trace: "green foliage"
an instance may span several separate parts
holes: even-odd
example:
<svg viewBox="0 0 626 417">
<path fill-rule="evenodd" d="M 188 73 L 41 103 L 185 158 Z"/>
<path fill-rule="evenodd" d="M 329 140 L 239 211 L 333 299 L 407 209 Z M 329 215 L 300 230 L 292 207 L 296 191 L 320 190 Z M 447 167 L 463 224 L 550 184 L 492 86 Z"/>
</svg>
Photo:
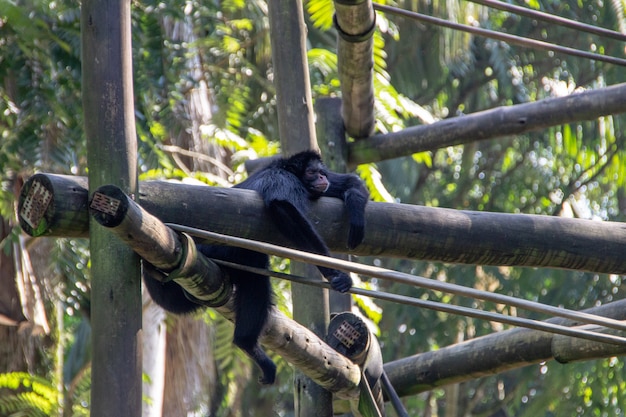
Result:
<svg viewBox="0 0 626 417">
<path fill-rule="evenodd" d="M 331 96 L 338 93 L 340 85 L 338 77 L 337 58 L 335 53 L 326 49 L 320 48 L 313 48 L 307 51 L 307 57 L 310 69 L 312 84 L 312 92 L 318 96 Z"/>
<path fill-rule="evenodd" d="M 18 372 L 10 373 L 0 374 L 0 391 L 7 393 L 0 396 L 0 412 L 3 416 L 12 417 L 26 416 L 33 417 L 42 417 L 55 415 L 58 407 L 57 397 L 58 395 L 56 388 L 49 382 L 43 378 L 26 373 Z"/>
<path fill-rule="evenodd" d="M 279 153 L 279 149 L 266 1 L 205 2 L 176 0 L 167 3 L 150 0 L 132 5 L 135 99 L 141 178 L 193 178 L 209 184 L 225 184 L 243 179 L 243 160 Z M 388 162 L 361 165 L 356 171 L 365 181 L 374 201 L 402 202 L 460 209 L 573 216 L 623 221 L 626 171 L 622 115 L 614 115 L 516 136 L 462 146 L 437 149 Z M 623 68 L 518 47 L 379 13 L 374 38 L 374 81 L 378 132 L 389 132 L 499 106 L 527 102 L 625 81 Z M 72 0 L 28 2 L 0 1 L 0 216 L 13 216 L 14 181 L 37 171 L 82 174 L 86 172 L 85 138 L 82 130 L 79 3 Z M 464 383 L 457 403 L 466 415 L 620 415 L 620 404 L 624 404 L 623 360 L 612 359 L 564 366 L 548 363 Z M 625 297 L 622 278 L 579 272 L 451 265 L 421 261 L 374 259 L 375 263 L 437 279 L 577 309 Z M 386 361 L 501 330 L 491 323 L 356 297 L 356 304 L 379 334 Z M 59 239 L 50 257 L 56 285 L 63 289 L 67 348 L 65 383 L 71 385 L 74 415 L 88 415 L 89 354 L 87 321 L 81 313 L 89 310 L 88 250 L 85 240 Z M 607 54 L 623 56 L 623 44 L 464 2 L 401 0 L 397 6 L 452 20 L 583 49 L 591 45 Z M 251 411 L 268 401 L 278 415 L 291 408 L 291 383 L 285 382 L 259 396 L 253 385 L 243 395 L 242 380 L 248 381 L 253 368 L 232 344 L 231 324 L 208 311 L 209 322 L 216 327 L 216 357 L 225 389 L 219 392 L 222 410 L 230 409 L 242 396 Z M 187 93 L 205 83 L 213 116 L 200 127 L 203 140 L 223 151 L 230 171 L 225 179 L 208 172 L 182 170 L 166 147 L 188 131 Z M 307 0 L 308 56 L 314 97 L 340 95 L 331 0 Z M 514 2 L 590 24 L 624 30 L 623 2 L 585 2 L 576 1 Z M 40 387 L 52 388 L 30 376 L 11 376 L 15 388 L 0 393 L 0 414 L 47 415 L 56 411 L 56 397 Z M 515 309 L 381 282 L 365 282 L 361 285 L 421 298 L 516 314 Z M 441 415 L 446 410 L 446 391 L 441 389 L 405 400 L 413 416 L 438 408 Z M 280 281 L 275 287 L 280 308 L 289 313 L 289 285 Z M 15 235 L 2 242 L 5 252 Z M 199 66 L 192 71 L 189 63 L 196 58 Z M 278 359 L 281 373 L 289 369 Z M 180 36 L 183 28 L 192 36 Z M 286 373 L 278 380 L 290 381 Z"/>
<path fill-rule="evenodd" d="M 353 295 L 352 297 L 353 301 L 358 308 L 371 331 L 376 335 L 380 337 L 381 331 L 379 325 L 383 316 L 383 310 L 380 305 L 371 298 L 358 295 Z M 353 277 L 354 285 L 360 288 L 371 290 L 377 290 L 377 286 L 370 282 L 362 281 Z"/>
<path fill-rule="evenodd" d="M 85 316 L 89 316 L 90 307 L 89 256 L 89 242 L 85 239 L 55 239 L 53 248 L 49 254 L 53 272 L 58 279 L 57 285 L 61 285 L 65 290 L 61 296 L 61 301 L 65 304 L 66 313 L 71 316 L 78 315 L 82 312 Z"/>
<path fill-rule="evenodd" d="M 394 202 L 394 198 L 389 193 L 386 189 L 381 180 L 382 178 L 380 173 L 374 164 L 363 164 L 358 167 L 356 171 L 363 180 L 370 193 L 370 199 L 374 201 L 383 202 Z"/>
<path fill-rule="evenodd" d="M 82 117 L 79 83 L 80 79 L 79 50 L 79 26 L 78 15 L 71 13 L 74 9 L 71 4 L 59 4 L 54 16 L 50 15 L 46 2 L 34 2 L 31 9 L 12 1 L 2 0 L 0 10 L 0 43 L 2 50 L 0 57 L 0 77 L 3 81 L 0 91 L 0 215 L 8 219 L 12 216 L 15 197 L 13 187 L 16 178 L 21 177 L 24 172 L 28 175 L 39 169 L 61 172 L 80 172 L 85 161 L 85 144 L 81 129 Z"/>
<path fill-rule="evenodd" d="M 314 26 L 315 27 L 324 30 L 329 30 L 333 25 L 334 4 L 332 0 L 308 0 L 306 3 L 306 9 L 309 14 Z"/>
</svg>

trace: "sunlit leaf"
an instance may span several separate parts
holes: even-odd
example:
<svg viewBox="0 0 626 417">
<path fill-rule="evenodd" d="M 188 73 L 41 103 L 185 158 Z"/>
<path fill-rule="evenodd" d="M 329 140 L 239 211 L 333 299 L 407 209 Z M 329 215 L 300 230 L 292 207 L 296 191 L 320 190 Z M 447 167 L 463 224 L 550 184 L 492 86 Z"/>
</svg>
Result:
<svg viewBox="0 0 626 417">
<path fill-rule="evenodd" d="M 311 16 L 312 21 L 314 26 L 321 29 L 326 30 L 330 29 L 333 25 L 334 5 L 332 0 L 308 0 L 306 3 L 306 7 L 307 11 Z"/>
</svg>

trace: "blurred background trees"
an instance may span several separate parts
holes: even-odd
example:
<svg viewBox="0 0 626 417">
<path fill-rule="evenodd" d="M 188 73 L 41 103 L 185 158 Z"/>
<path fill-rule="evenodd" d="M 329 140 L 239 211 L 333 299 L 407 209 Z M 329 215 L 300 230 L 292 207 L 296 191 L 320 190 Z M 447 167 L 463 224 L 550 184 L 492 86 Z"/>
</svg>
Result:
<svg viewBox="0 0 626 417">
<path fill-rule="evenodd" d="M 19 234 L 14 217 L 15 198 L 24 179 L 38 171 L 85 175 L 87 166 L 81 104 L 79 1 L 0 0 L 0 221 L 0 287 L 0 416 L 26 409 L 33 415 L 88 415 L 89 403 L 89 256 L 86 242 L 80 239 L 31 239 Z M 243 161 L 279 152 L 266 0 L 174 1 L 163 3 L 150 0 L 133 4 L 133 34 L 136 118 L 142 179 L 167 178 L 224 186 L 240 181 L 245 175 Z M 626 165 L 623 114 L 462 146 L 448 147 L 359 168 L 375 199 L 460 209 L 567 216 L 614 221 L 624 221 Z M 618 66 L 518 47 L 379 13 L 375 52 L 377 129 L 381 133 L 500 106 L 528 102 L 626 81 L 625 71 Z M 404 398 L 410 414 L 429 416 L 484 416 L 621 415 L 626 401 L 621 357 L 566 366 L 550 362 Z M 166 318 L 167 342 L 163 415 L 222 415 L 243 416 L 292 415 L 291 369 L 280 361 L 279 384 L 261 391 L 250 377 L 252 367 L 230 343 L 231 325 L 209 311 L 198 317 Z M 407 260 L 361 259 L 407 272 L 578 310 L 624 297 L 623 277 L 571 271 L 453 265 Z M 358 300 L 360 309 L 377 328 L 386 361 L 501 330 L 501 325 L 387 303 Z M 393 5 L 454 21 L 623 58 L 625 44 L 462 1 L 399 1 Z M 309 63 L 314 97 L 338 94 L 332 0 L 310 0 L 305 3 L 309 28 Z M 575 20 L 624 32 L 624 1 L 544 1 L 513 2 Z M 423 298 L 516 314 L 512 308 L 377 282 L 376 287 Z M 287 312 L 291 308 L 287 283 L 274 282 L 279 302 Z M 18 396 L 20 386 L 41 401 Z M 146 315 L 160 320 L 146 299 Z M 48 384 L 49 390 L 29 388 Z"/>
</svg>

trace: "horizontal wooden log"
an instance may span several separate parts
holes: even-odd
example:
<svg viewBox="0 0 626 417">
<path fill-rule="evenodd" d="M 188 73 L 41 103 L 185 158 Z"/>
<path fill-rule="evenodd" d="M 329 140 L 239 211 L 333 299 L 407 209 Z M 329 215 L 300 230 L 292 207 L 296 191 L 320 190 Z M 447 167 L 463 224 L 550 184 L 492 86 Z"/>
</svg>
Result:
<svg viewBox="0 0 626 417">
<path fill-rule="evenodd" d="M 87 177 L 83 177 L 49 174 L 36 174 L 26 181 L 21 191 L 18 203 L 18 215 L 19 223 L 23 231 L 32 236 L 88 237 L 89 215 L 87 208 L 88 198 L 88 182 Z"/>
<path fill-rule="evenodd" d="M 626 112 L 626 102 L 623 98 L 626 94 L 626 82 L 612 86 L 574 93 L 564 97 L 550 98 L 535 102 L 495 108 L 462 116 L 449 118 L 432 124 L 415 126 L 396 132 L 375 135 L 349 144 L 349 162 L 350 166 L 406 156 L 419 152 L 511 135 L 516 135 L 553 126 L 595 119 L 601 116 Z"/>
<path fill-rule="evenodd" d="M 310 330 L 287 317 L 274 306 L 270 313 L 266 327 L 260 338 L 262 344 L 280 355 L 284 359 L 295 366 L 303 373 L 323 388 L 331 392 L 338 397 L 344 399 L 355 399 L 359 394 L 358 388 L 361 378 L 361 371 L 359 367 L 330 347 L 318 336 Z M 227 306 L 216 308 L 227 317 L 232 313 L 232 306 Z"/>
<path fill-rule="evenodd" d="M 396 257 L 468 264 L 551 267 L 607 273 L 626 274 L 626 259 L 623 255 L 626 242 L 626 225 L 622 223 L 593 221 L 546 216 L 477 212 L 387 203 L 369 203 L 366 209 L 366 230 L 364 242 L 351 253 L 359 255 Z M 259 196 L 248 190 L 195 186 L 158 182 L 141 183 L 139 201 L 147 210 L 166 222 L 178 223 L 219 233 L 285 245 L 285 240 L 272 225 Z M 313 205 L 310 218 L 331 249 L 336 252 L 348 252 L 346 245 L 348 225 L 342 202 L 336 199 L 324 198 Z"/>
<path fill-rule="evenodd" d="M 91 197 L 89 204 L 90 214 L 98 223 L 107 228 L 152 266 L 144 264 L 144 269 L 155 267 L 159 269 L 149 273 L 154 279 L 173 280 L 184 288 L 197 302 L 211 306 L 223 305 L 232 296 L 232 286 L 228 278 L 215 263 L 198 252 L 192 238 L 184 234 L 179 235 L 143 209 L 116 186 L 105 185 L 95 190 Z"/>
<path fill-rule="evenodd" d="M 400 396 L 412 395 L 438 387 L 496 374 L 508 370 L 557 358 L 562 362 L 607 357 L 626 354 L 626 347 L 603 343 L 583 341 L 569 337 L 533 330 L 517 328 L 481 337 L 434 351 L 419 354 L 387 363 L 384 368 L 391 382 Z M 589 313 L 621 320 L 626 320 L 626 299 L 583 311 Z M 571 321 L 555 318 L 546 322 L 571 326 Z M 582 352 L 578 347 L 584 343 L 590 350 Z"/>
<path fill-rule="evenodd" d="M 363 243 L 350 253 L 358 255 L 398 257 L 464 264 L 549 267 L 605 273 L 626 274 L 626 224 L 534 215 L 477 212 L 388 203 L 369 203 L 366 209 L 366 231 Z M 273 226 L 260 198 L 255 192 L 248 190 L 189 185 L 162 181 L 149 181 L 140 183 L 140 192 L 136 199 L 149 212 L 164 222 L 180 224 L 224 234 L 285 245 L 285 240 Z M 77 178 L 72 187 L 52 188 L 52 202 L 41 218 L 46 227 L 40 225 L 23 229 L 35 236 L 87 236 L 87 194 L 84 202 L 75 201 L 71 206 L 62 206 L 58 203 L 73 197 L 85 180 Z M 335 199 L 323 198 L 313 204 L 309 217 L 333 252 L 347 252 L 348 221 L 342 201 Z M 80 219 L 75 223 L 60 223 L 55 219 Z M 43 174 L 38 174 L 33 181 L 39 181 Z M 59 207 L 69 213 L 58 214 Z M 28 198 L 27 190 L 19 198 Z"/>
<path fill-rule="evenodd" d="M 621 356 L 626 354 L 626 348 L 622 346 L 593 342 L 587 340 L 559 335 L 554 335 L 552 342 L 552 353 L 555 360 L 563 364 L 568 363 L 612 356 Z M 622 336 L 623 332 L 599 326 L 589 325 L 583 327 L 586 330 Z"/>
<path fill-rule="evenodd" d="M 371 203 L 367 209 L 367 229 L 365 242 L 358 248 L 358 253 L 397 256 L 419 256 L 420 251 L 430 252 L 429 259 L 466 262 L 479 261 L 526 265 L 588 268 L 597 267 L 598 272 L 624 273 L 626 269 L 620 252 L 626 242 L 626 232 L 622 223 L 597 222 L 550 217 L 469 212 L 394 204 Z M 569 342 L 570 350 L 560 346 L 568 342 L 547 333 L 522 329 L 514 329 L 387 364 L 385 368 L 393 384 L 403 394 L 409 394 L 445 384 L 494 373 L 558 356 L 560 360 L 578 360 L 576 342 Z M 281 241 L 264 211 L 261 199 L 253 192 L 246 190 L 184 185 L 164 182 L 141 183 L 140 203 L 161 220 L 260 240 Z M 82 219 L 88 210 L 85 179 L 39 174 L 28 181 L 19 200 L 28 199 L 35 180 L 51 194 L 33 198 L 42 203 L 37 216 L 30 214 L 28 231 L 51 236 L 85 236 L 88 222 L 84 220 L 69 225 L 67 232 L 62 226 L 68 218 Z M 279 314 L 274 312 L 262 341 L 298 366 L 310 360 L 284 345 L 295 342 L 305 350 L 318 343 L 315 335 L 304 328 L 295 328 Z M 323 199 L 313 207 L 311 217 L 332 247 L 337 249 L 344 241 L 347 234 L 342 202 L 332 199 Z M 338 389 L 349 398 L 353 392 L 353 370 L 339 382 L 317 365 L 311 377 L 319 379 L 319 372 L 327 376 L 322 384 L 332 390 Z M 626 300 L 588 310 L 593 313 L 622 320 L 626 319 Z M 623 353 L 621 348 L 593 345 L 593 357 Z M 232 319 L 232 307 L 230 303 L 218 309 Z M 344 359 L 333 357 L 332 365 Z M 69 212 L 58 214 L 59 207 Z"/>
<path fill-rule="evenodd" d="M 143 258 L 161 270 L 168 272 L 178 267 L 182 259 L 183 251 L 183 246 L 176 232 L 167 227 L 155 217 L 144 211 L 125 194 L 119 187 L 111 185 L 105 185 L 95 190 L 89 201 L 89 210 L 92 217 L 101 225 L 108 228 L 113 232 Z"/>
</svg>

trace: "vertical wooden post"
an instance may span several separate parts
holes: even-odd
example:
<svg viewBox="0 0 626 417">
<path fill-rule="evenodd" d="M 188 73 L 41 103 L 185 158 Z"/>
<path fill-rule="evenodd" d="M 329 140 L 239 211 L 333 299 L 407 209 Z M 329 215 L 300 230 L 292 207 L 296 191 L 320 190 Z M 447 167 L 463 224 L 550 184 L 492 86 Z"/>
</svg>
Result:
<svg viewBox="0 0 626 417">
<path fill-rule="evenodd" d="M 267 3 L 269 7 L 270 33 L 274 74 L 274 83 L 276 88 L 279 131 L 283 155 L 290 155 L 308 149 L 318 149 L 315 133 L 313 109 L 306 52 L 306 31 L 303 13 L 302 0 L 271 0 Z"/>
<path fill-rule="evenodd" d="M 83 0 L 81 14 L 83 103 L 89 167 L 89 186 L 92 191 L 104 184 L 117 184 L 129 195 L 137 192 L 137 151 L 133 101 L 130 17 L 130 3 L 126 0 Z M 139 259 L 131 249 L 91 219 L 90 223 L 91 279 L 92 286 L 91 311 L 93 354 L 92 372 L 91 417 L 138 417 L 141 413 L 141 303 Z"/>
<path fill-rule="evenodd" d="M 317 118 L 317 137 L 324 160 L 325 165 L 333 171 L 343 173 L 347 172 L 347 150 L 346 133 L 341 111 L 342 107 L 342 102 L 340 98 L 323 97 L 317 99 L 314 107 Z M 329 295 L 330 312 L 338 312 L 351 311 L 351 296 L 348 294 L 343 294 L 333 291 Z M 348 260 L 350 256 L 346 254 L 335 257 Z"/>
<path fill-rule="evenodd" d="M 279 130 L 283 154 L 290 155 L 306 149 L 318 149 L 315 133 L 312 100 L 309 82 L 309 75 L 306 54 L 306 31 L 301 0 L 269 0 L 270 32 L 274 73 L 274 79 L 277 95 Z M 304 324 L 323 338 L 329 321 L 327 290 L 316 289 L 293 283 L 292 288 L 292 296 L 294 307 L 294 319 Z M 294 379 L 295 415 L 299 417 L 332 417 L 332 395 L 300 372 L 296 372 Z M 311 276 L 320 275 L 316 268 L 301 263 L 291 262 L 291 271 L 298 275 Z"/>
<path fill-rule="evenodd" d="M 374 103 L 373 70 L 374 65 L 373 56 L 373 34 L 376 27 L 376 16 L 371 0 L 364 1 L 358 0 L 334 1 L 336 12 L 334 21 L 338 36 L 337 41 L 337 50 L 338 70 L 343 102 L 342 115 L 348 134 L 357 139 L 367 137 L 373 133 L 375 128 Z"/>
</svg>

